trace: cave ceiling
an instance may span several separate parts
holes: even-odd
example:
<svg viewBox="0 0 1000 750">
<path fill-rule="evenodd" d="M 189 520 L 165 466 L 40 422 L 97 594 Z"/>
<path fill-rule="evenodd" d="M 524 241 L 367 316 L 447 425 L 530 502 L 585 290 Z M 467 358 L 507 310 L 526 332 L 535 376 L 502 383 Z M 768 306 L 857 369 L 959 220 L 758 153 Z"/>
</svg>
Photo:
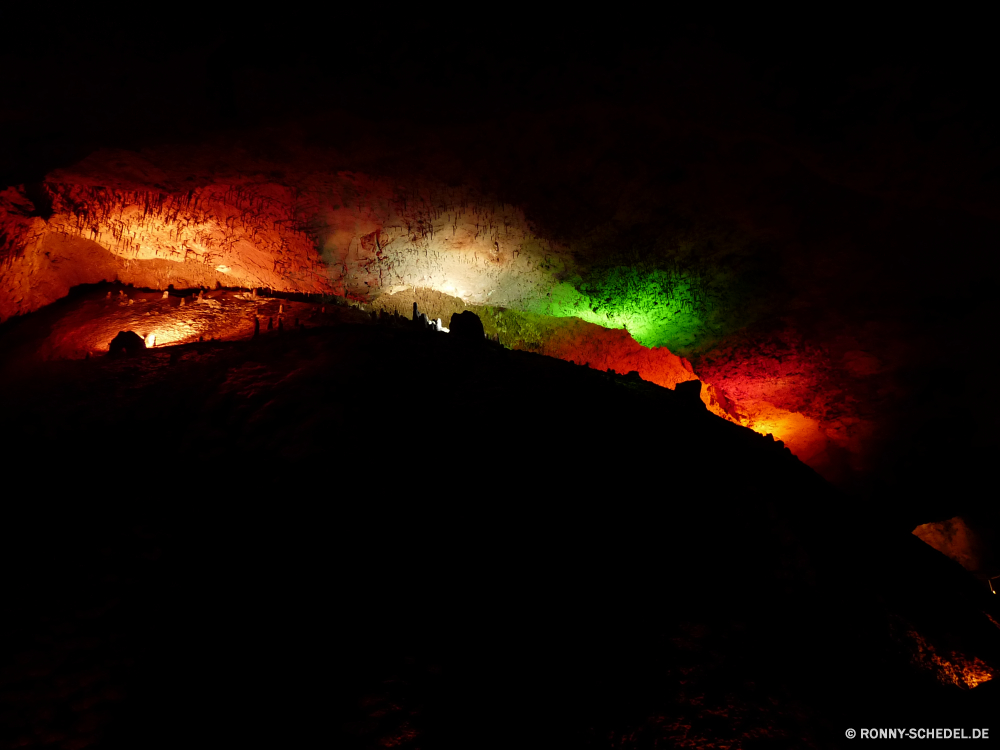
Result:
<svg viewBox="0 0 1000 750">
<path fill-rule="evenodd" d="M 21 38 L 3 52 L 4 102 L 0 117 L 0 321 L 27 315 L 63 298 L 76 286 L 111 280 L 145 290 L 227 287 L 345 299 L 375 309 L 407 313 L 415 300 L 434 318 L 471 307 L 505 343 L 624 373 L 632 370 L 666 387 L 697 376 L 710 386 L 704 397 L 719 415 L 783 439 L 802 460 L 845 486 L 877 475 L 865 486 L 904 494 L 933 448 L 937 469 L 922 469 L 921 486 L 975 474 L 969 467 L 991 445 L 982 400 L 993 364 L 987 336 L 996 318 L 993 290 L 1000 215 L 996 119 L 982 97 L 987 69 L 975 44 L 929 50 L 918 31 L 885 39 L 886 29 L 834 28 L 821 38 L 729 24 L 649 29 L 624 21 L 535 26 L 507 17 L 478 32 L 457 21 L 412 20 L 393 33 L 347 33 L 355 21 L 312 28 L 304 19 L 285 20 L 268 29 L 206 22 L 197 34 L 159 27 L 134 34 L 75 17 L 49 23 L 44 50 Z"/>
</svg>

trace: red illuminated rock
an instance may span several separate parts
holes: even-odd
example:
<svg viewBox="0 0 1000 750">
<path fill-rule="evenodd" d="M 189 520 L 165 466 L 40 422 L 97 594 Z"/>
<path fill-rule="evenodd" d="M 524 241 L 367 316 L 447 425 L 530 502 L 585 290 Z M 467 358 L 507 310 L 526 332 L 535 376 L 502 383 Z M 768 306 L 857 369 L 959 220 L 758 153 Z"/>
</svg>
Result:
<svg viewBox="0 0 1000 750">
<path fill-rule="evenodd" d="M 79 284 L 116 280 L 147 289 L 236 287 L 343 296 L 365 303 L 418 296 L 430 316 L 447 319 L 469 307 L 526 310 L 573 261 L 568 249 L 536 232 L 521 208 L 500 202 L 474 187 L 414 177 L 392 179 L 343 170 L 336 157 L 302 153 L 279 165 L 232 151 L 162 150 L 145 152 L 99 151 L 71 168 L 51 172 L 33 196 L 45 195 L 41 210 L 18 188 L 0 192 L 0 321 L 38 309 L 61 298 Z M 642 347 L 628 333 L 567 318 L 540 323 L 536 344 L 545 354 L 620 373 L 636 370 L 643 379 L 669 388 L 700 377 L 703 399 L 713 413 L 784 440 L 796 455 L 835 478 L 837 460 L 858 469 L 872 426 L 857 413 L 855 397 L 830 374 L 836 369 L 854 380 L 878 376 L 885 363 L 855 343 L 836 368 L 822 351 L 771 337 L 755 350 L 727 343 L 695 368 L 668 350 Z M 159 341 L 180 341 L 195 334 L 185 318 L 155 327 Z M 66 351 L 67 341 L 49 349 Z M 437 307 L 423 304 L 429 294 Z M 484 317 L 487 333 L 497 334 Z"/>
<path fill-rule="evenodd" d="M 970 527 L 962 517 L 955 517 L 950 519 L 922 524 L 917 526 L 912 533 L 924 542 L 961 565 L 967 570 L 974 573 L 995 574 L 988 546 L 974 529 Z"/>
<path fill-rule="evenodd" d="M 470 302 L 523 305 L 548 274 L 538 266 L 538 256 L 553 249 L 530 230 L 522 212 L 469 189 L 411 180 L 401 183 L 337 170 L 335 165 L 304 163 L 278 183 L 256 172 L 235 153 L 231 168 L 205 172 L 204 163 L 185 163 L 181 156 L 159 155 L 172 169 L 161 168 L 149 158 L 128 152 L 102 150 L 70 169 L 50 173 L 43 186 L 51 214 L 43 220 L 22 190 L 8 189 L 0 200 L 0 320 L 31 311 L 60 298 L 75 284 L 115 279 L 147 288 L 214 286 L 264 287 L 284 291 L 337 294 L 368 300 L 374 293 L 408 287 L 432 289 Z"/>
</svg>

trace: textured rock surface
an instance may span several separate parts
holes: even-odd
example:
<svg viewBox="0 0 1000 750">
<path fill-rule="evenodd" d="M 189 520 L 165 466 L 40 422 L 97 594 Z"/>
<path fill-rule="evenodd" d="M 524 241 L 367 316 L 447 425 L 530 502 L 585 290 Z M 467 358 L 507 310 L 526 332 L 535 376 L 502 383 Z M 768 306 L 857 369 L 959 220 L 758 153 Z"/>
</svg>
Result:
<svg viewBox="0 0 1000 750">
<path fill-rule="evenodd" d="M 9 235 L 0 282 L 0 315 L 22 314 L 54 301 L 76 284 L 108 279 L 147 288 L 229 285 L 297 292 L 339 294 L 365 301 L 397 296 L 378 308 L 400 310 L 416 290 L 433 294 L 432 318 L 468 306 L 529 310 L 556 285 L 569 257 L 568 250 L 534 236 L 521 212 L 509 206 L 492 204 L 477 192 L 418 182 L 403 186 L 357 174 L 299 173 L 295 189 L 232 171 L 229 181 L 208 183 L 175 168 L 171 176 L 137 153 L 101 151 L 72 169 L 55 172 L 44 184 L 47 220 L 29 215 L 38 211 L 23 193 L 8 191 L 4 217 Z M 645 380 L 669 387 L 696 376 L 666 349 L 648 349 L 635 342 L 628 332 L 568 318 L 531 314 L 528 335 L 505 336 L 507 344 L 539 348 L 549 355 L 621 373 L 637 370 Z M 724 396 L 708 388 L 704 399 L 716 413 L 733 417 L 737 412 Z M 179 330 L 159 331 L 160 344 L 186 338 Z"/>
<path fill-rule="evenodd" d="M 914 530 L 913 534 L 932 547 L 961 565 L 967 570 L 985 577 L 1000 574 L 997 561 L 991 551 L 990 540 L 985 539 L 960 516 L 950 519 L 918 525 Z"/>
<path fill-rule="evenodd" d="M 323 26 L 287 28 L 257 48 L 247 43 L 258 31 L 233 32 L 209 51 L 165 28 L 129 35 L 96 28 L 89 37 L 65 20 L 44 64 L 23 40 L 4 50 L 12 104 L 0 117 L 5 185 L 24 185 L 0 200 L 0 319 L 58 299 L 75 283 L 116 278 L 142 286 L 238 284 L 341 293 L 378 304 L 378 294 L 447 294 L 446 319 L 466 302 L 627 330 L 638 343 L 684 356 L 716 393 L 741 405 L 741 422 L 777 435 L 825 474 L 877 496 L 916 496 L 969 474 L 968 454 L 994 444 L 985 408 L 964 410 L 941 395 L 927 360 L 943 360 L 969 402 L 992 377 L 993 364 L 980 355 L 982 332 L 998 326 L 991 291 L 997 242 L 995 121 L 980 93 L 991 84 L 973 43 L 929 59 L 919 35 L 896 33 L 895 23 L 855 44 L 849 61 L 841 53 L 857 28 L 793 39 L 765 27 L 640 29 L 628 19 L 606 19 L 580 33 L 531 28 L 513 16 L 489 24 L 510 46 L 469 45 L 458 22 L 414 20 L 415 33 L 397 41 L 391 54 L 372 55 L 364 36 L 339 40 L 335 55 Z M 795 371 L 774 361 L 789 339 L 800 341 Z M 950 458 L 935 463 L 923 448 L 948 434 Z M 58 97 L 37 83 L 36 69 L 65 82 Z M 343 59 L 369 61 L 345 74 Z M 11 61 L 19 48 L 34 64 Z M 759 347 L 744 347 L 747 331 Z"/>
<path fill-rule="evenodd" d="M 32 311 L 64 295 L 73 284 L 103 279 L 155 288 L 215 285 L 269 288 L 284 291 L 346 294 L 364 299 L 399 288 L 418 287 L 442 292 L 466 301 L 525 307 L 550 276 L 539 268 L 542 254 L 551 248 L 528 229 L 522 212 L 469 190 L 415 180 L 399 182 L 352 173 L 312 171 L 289 175 L 279 183 L 264 174 L 254 174 L 254 163 L 230 154 L 233 163 L 204 176 L 205 164 L 190 164 L 190 173 L 174 165 L 169 174 L 136 153 L 100 151 L 72 169 L 55 172 L 43 183 L 46 219 L 30 215 L 39 211 L 23 193 L 9 189 L 0 208 L 5 237 L 0 280 L 0 319 Z M 167 160 L 173 153 L 152 155 Z"/>
<path fill-rule="evenodd" d="M 229 286 L 340 296 L 406 315 L 413 300 L 434 319 L 470 309 L 481 316 L 487 333 L 506 344 L 621 373 L 637 370 L 644 379 L 669 387 L 697 376 L 707 384 L 704 398 L 713 412 L 783 440 L 798 456 L 830 478 L 849 485 L 882 461 L 901 461 L 893 442 L 914 392 L 907 379 L 919 352 L 913 321 L 901 325 L 876 309 L 860 328 L 832 307 L 817 317 L 811 307 L 778 320 L 767 317 L 779 303 L 798 308 L 817 282 L 799 262 L 786 261 L 786 272 L 798 276 L 804 286 L 797 299 L 782 303 L 784 292 L 759 296 L 761 263 L 770 263 L 739 230 L 667 224 L 643 229 L 659 233 L 658 246 L 638 254 L 620 249 L 627 237 L 620 218 L 555 240 L 558 212 L 530 221 L 522 209 L 496 199 L 473 181 L 437 181 L 403 166 L 379 176 L 341 170 L 343 156 L 324 150 L 290 150 L 281 161 L 229 145 L 216 148 L 166 147 L 142 152 L 100 150 L 73 167 L 55 171 L 34 188 L 7 188 L 0 203 L 0 319 L 26 313 L 63 297 L 75 285 L 113 279 L 145 289 Z M 160 333 L 160 343 L 184 340 L 205 328 L 193 313 Z M 833 272 L 846 279 L 845 260 L 839 259 Z M 694 368 L 675 354 L 688 352 Z M 649 345 L 666 335 L 669 346 Z M 53 355 L 67 345 L 50 345 Z"/>
</svg>

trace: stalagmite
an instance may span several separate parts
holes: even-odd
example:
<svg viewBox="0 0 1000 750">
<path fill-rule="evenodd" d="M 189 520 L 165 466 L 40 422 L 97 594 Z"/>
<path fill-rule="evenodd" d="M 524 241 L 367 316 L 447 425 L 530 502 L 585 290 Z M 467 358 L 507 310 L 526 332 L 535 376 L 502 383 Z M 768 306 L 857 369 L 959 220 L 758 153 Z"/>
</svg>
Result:
<svg viewBox="0 0 1000 750">
<path fill-rule="evenodd" d="M 162 295 L 162 299 L 168 299 L 169 294 L 168 290 L 164 290 L 164 291 Z"/>
</svg>

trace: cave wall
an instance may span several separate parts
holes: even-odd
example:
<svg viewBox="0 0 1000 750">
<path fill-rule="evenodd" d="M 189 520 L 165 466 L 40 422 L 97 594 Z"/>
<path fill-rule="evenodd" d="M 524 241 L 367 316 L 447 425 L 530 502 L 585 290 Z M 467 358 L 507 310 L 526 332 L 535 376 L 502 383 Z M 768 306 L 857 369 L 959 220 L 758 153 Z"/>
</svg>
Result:
<svg viewBox="0 0 1000 750">
<path fill-rule="evenodd" d="M 669 388 L 698 377 L 689 361 L 673 353 L 665 343 L 684 349 L 726 316 L 726 287 L 675 265 L 665 270 L 647 259 L 613 254 L 595 270 L 579 257 L 601 246 L 600 234 L 575 243 L 561 243 L 540 237 L 521 208 L 499 201 L 472 186 L 334 170 L 324 163 L 261 164 L 234 149 L 212 167 L 203 153 L 98 151 L 71 168 L 53 171 L 40 186 L 10 188 L 1 195 L 0 224 L 3 228 L 0 264 L 0 320 L 32 312 L 65 296 L 73 286 L 107 280 L 149 289 L 227 286 L 345 297 L 406 315 L 420 297 L 422 310 L 447 322 L 452 312 L 470 307 L 482 317 L 488 333 L 511 345 L 622 374 L 635 371 L 644 379 Z M 701 398 L 718 415 L 783 439 L 807 461 L 825 450 L 825 435 L 809 417 L 779 409 L 783 419 L 763 419 L 777 408 L 750 398 L 745 406 L 708 379 Z M 63 342 L 48 346 L 46 351 L 78 350 Z"/>
<path fill-rule="evenodd" d="M 642 377 L 668 387 L 695 376 L 706 382 L 705 401 L 719 415 L 786 442 L 797 455 L 831 479 L 869 470 L 874 444 L 892 445 L 880 403 L 902 411 L 900 370 L 922 360 L 912 330 L 887 313 L 908 287 L 859 259 L 860 251 L 838 253 L 813 236 L 817 227 L 781 240 L 766 208 L 732 197 L 702 175 L 711 165 L 696 165 L 681 187 L 651 188 L 603 173 L 604 192 L 585 205 L 561 183 L 531 201 L 511 202 L 469 176 L 474 164 L 453 168 L 440 148 L 385 164 L 299 144 L 275 154 L 254 143 L 166 146 L 141 151 L 103 150 L 47 175 L 42 183 L 6 189 L 0 196 L 0 321 L 30 312 L 61 298 L 75 285 L 109 279 L 149 289 L 226 286 L 337 296 L 409 315 L 412 300 L 434 318 L 471 307 L 505 344 Z M 715 202 L 730 223 L 686 219 L 684 198 Z M 574 176 L 579 154 L 571 148 L 541 173 Z M 825 193 L 780 159 L 772 159 L 771 172 L 789 169 L 817 201 Z M 737 145 L 720 146 L 715 160 L 728 164 Z M 753 169 L 762 166 L 761 154 L 751 149 L 742 159 Z M 754 182 L 738 171 L 726 173 L 728 183 Z M 825 231 L 833 210 L 825 209 L 814 222 Z M 531 185 L 499 191 L 531 197 Z M 862 212 L 861 230 L 882 218 Z M 598 123 L 583 141 L 601 143 Z M 889 239 L 884 228 L 872 241 Z M 497 162 L 483 170 L 496 175 Z"/>
<path fill-rule="evenodd" d="M 23 190 L 8 189 L 0 215 L 6 238 L 0 284 L 0 319 L 30 312 L 62 296 L 70 285 L 106 279 L 152 288 L 212 285 L 259 287 L 291 292 L 339 294 L 365 301 L 382 292 L 411 287 L 437 290 L 471 303 L 507 305 L 523 308 L 550 286 L 552 245 L 533 234 L 520 210 L 464 189 L 419 182 L 401 184 L 356 173 L 313 173 L 296 175 L 285 185 L 262 174 L 171 177 L 140 155 L 103 151 L 71 169 L 52 173 L 42 186 L 49 201 L 44 219 Z"/>
</svg>

